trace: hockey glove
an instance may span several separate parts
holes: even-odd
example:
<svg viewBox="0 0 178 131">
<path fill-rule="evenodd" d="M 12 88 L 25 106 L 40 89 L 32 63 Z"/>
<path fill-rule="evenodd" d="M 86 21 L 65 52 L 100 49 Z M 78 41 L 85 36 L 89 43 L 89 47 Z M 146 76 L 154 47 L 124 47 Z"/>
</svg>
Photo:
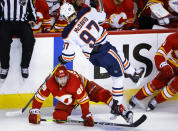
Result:
<svg viewBox="0 0 178 131">
<path fill-rule="evenodd" d="M 29 114 L 30 112 L 29 117 L 29 123 L 38 124 L 40 124 L 41 119 L 40 114 L 40 110 L 36 108 L 34 109 L 30 109 Z"/>
<path fill-rule="evenodd" d="M 89 115 L 83 116 L 82 117 L 84 121 L 83 123 L 85 127 L 86 126 L 93 127 L 94 125 L 94 121 L 91 113 L 87 114 Z"/>
<path fill-rule="evenodd" d="M 58 61 L 62 64 L 66 64 L 67 62 L 63 60 L 62 56 L 61 54 L 58 58 Z"/>
</svg>

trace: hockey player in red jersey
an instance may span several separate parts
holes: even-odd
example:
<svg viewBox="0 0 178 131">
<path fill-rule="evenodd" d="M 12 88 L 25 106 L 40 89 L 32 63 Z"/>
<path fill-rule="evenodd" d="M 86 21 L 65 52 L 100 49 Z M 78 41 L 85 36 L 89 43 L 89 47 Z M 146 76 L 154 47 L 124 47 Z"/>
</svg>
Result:
<svg viewBox="0 0 178 131">
<path fill-rule="evenodd" d="M 60 32 L 62 32 L 65 26 L 67 26 L 67 22 L 61 17 L 60 17 L 59 13 L 60 13 L 59 11 L 61 4 L 62 6 L 63 0 L 46 0 L 46 2 L 48 6 L 49 10 L 49 14 L 51 18 L 51 23 L 52 27 L 50 32 L 57 32 L 55 33 Z"/>
<path fill-rule="evenodd" d="M 152 29 L 153 25 L 158 23 L 157 20 L 156 20 L 152 18 L 151 17 L 151 12 L 149 8 L 148 6 L 147 8 L 147 5 L 149 1 L 150 0 L 132 0 L 135 2 L 137 9 L 136 15 L 135 26 L 137 29 Z"/>
<path fill-rule="evenodd" d="M 148 7 L 150 8 L 151 12 L 151 17 L 157 20 L 158 22 L 158 28 L 160 25 L 160 29 L 161 27 L 170 28 L 177 28 L 178 26 L 178 21 L 177 23 L 178 15 L 178 0 L 150 0 L 148 3 Z"/>
<path fill-rule="evenodd" d="M 53 113 L 53 118 L 56 120 L 67 120 L 67 118 L 71 113 L 74 108 L 78 105 L 80 105 L 82 112 L 82 117 L 84 120 L 84 126 L 94 126 L 94 121 L 92 117 L 92 115 L 89 109 L 89 99 L 90 101 L 99 102 L 103 102 L 109 106 L 111 107 L 112 103 L 112 96 L 111 92 L 103 88 L 94 82 L 87 79 L 75 71 L 69 70 L 67 70 L 65 66 L 61 64 L 57 69 L 52 77 L 48 80 L 46 82 L 43 86 L 43 87 L 40 91 L 36 96 L 32 103 L 32 109 L 30 109 L 29 120 L 30 123 L 39 124 L 40 122 L 40 109 L 42 106 L 43 102 L 50 94 L 51 93 L 58 101 L 58 102 Z M 124 112 L 122 105 L 118 108 Z"/>
<path fill-rule="evenodd" d="M 142 0 L 133 0 L 136 2 L 138 9 L 138 16 L 139 14 L 141 15 L 136 17 L 138 17 L 139 29 L 149 29 L 154 28 L 152 29 L 163 28 L 177 28 L 178 26 L 178 21 L 177 23 L 178 15 L 178 0 Z"/>
<path fill-rule="evenodd" d="M 37 14 L 37 21 L 33 28 L 33 32 L 35 33 L 46 32 L 44 33 L 50 32 L 51 26 L 51 18 L 49 14 L 49 8 L 45 0 L 36 0 L 35 3 L 36 10 Z"/>
<path fill-rule="evenodd" d="M 155 60 L 156 68 L 157 68 L 159 72 L 154 79 L 146 84 L 130 99 L 129 103 L 131 107 L 133 107 L 137 104 L 138 100 L 141 100 L 147 97 L 148 96 L 153 95 L 154 92 L 161 89 L 160 93 L 157 94 L 156 97 L 152 98 L 148 104 L 148 106 L 147 110 L 153 110 L 157 105 L 157 104 L 161 103 L 174 96 L 178 90 L 178 32 L 176 33 L 170 34 L 166 39 L 166 40 L 161 46 L 158 50 L 155 56 Z M 170 56 L 167 54 L 171 53 L 171 55 Z M 168 56 L 168 60 L 167 58 Z"/>
<path fill-rule="evenodd" d="M 101 25 L 106 29 L 110 30 L 111 28 L 112 30 L 115 29 L 124 30 L 131 29 L 134 19 L 134 4 L 132 0 L 102 0 L 103 4 L 104 10 L 105 11 L 107 15 L 107 18 L 105 22 Z"/>
</svg>

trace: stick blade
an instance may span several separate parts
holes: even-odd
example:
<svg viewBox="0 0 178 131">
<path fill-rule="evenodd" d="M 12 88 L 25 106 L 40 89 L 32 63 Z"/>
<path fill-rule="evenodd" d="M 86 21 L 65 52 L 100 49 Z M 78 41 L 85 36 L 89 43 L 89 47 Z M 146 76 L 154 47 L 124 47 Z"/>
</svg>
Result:
<svg viewBox="0 0 178 131">
<path fill-rule="evenodd" d="M 9 117 L 12 117 L 22 115 L 22 111 L 20 110 L 18 111 L 10 112 L 6 112 L 6 114 L 5 115 Z"/>
<path fill-rule="evenodd" d="M 137 127 L 143 123 L 147 118 L 147 117 L 144 113 L 139 119 L 130 125 L 130 127 Z"/>
</svg>

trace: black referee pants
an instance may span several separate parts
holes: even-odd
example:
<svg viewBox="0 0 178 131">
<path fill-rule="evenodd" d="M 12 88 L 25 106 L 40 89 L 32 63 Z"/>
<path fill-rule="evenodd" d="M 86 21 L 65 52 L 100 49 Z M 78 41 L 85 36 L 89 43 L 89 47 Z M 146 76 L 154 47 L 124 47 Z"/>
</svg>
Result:
<svg viewBox="0 0 178 131">
<path fill-rule="evenodd" d="M 31 29 L 30 25 L 26 22 L 10 22 L 4 21 L 6 22 L 0 22 L 0 55 L 1 67 L 5 69 L 8 69 L 9 67 L 10 53 L 10 49 L 12 41 L 12 37 L 15 35 L 19 37 L 22 44 L 22 54 L 21 65 L 19 65 L 23 68 L 28 68 L 30 63 L 33 51 L 35 40 L 32 29 Z"/>
</svg>

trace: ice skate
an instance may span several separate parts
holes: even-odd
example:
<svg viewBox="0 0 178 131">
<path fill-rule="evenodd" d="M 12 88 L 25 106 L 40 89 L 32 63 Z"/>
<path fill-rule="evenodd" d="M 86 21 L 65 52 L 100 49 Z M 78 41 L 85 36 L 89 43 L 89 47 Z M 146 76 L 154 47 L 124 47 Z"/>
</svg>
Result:
<svg viewBox="0 0 178 131">
<path fill-rule="evenodd" d="M 143 78 L 145 73 L 145 68 L 144 67 L 140 67 L 137 71 L 136 69 L 135 72 L 133 75 L 125 73 L 125 78 L 130 78 L 134 83 L 138 83 L 137 86 L 139 85 Z"/>
<path fill-rule="evenodd" d="M 0 74 L 0 78 L 3 79 L 5 79 L 7 77 L 9 69 L 5 69 L 1 68 Z"/>
<path fill-rule="evenodd" d="M 23 78 L 28 78 L 29 74 L 28 68 L 21 68 L 21 74 Z"/>
<path fill-rule="evenodd" d="M 133 112 L 131 111 L 126 110 L 122 104 L 120 104 L 119 107 L 119 112 L 120 112 L 122 117 L 127 121 L 125 122 L 132 124 L 133 122 Z"/>
<path fill-rule="evenodd" d="M 137 103 L 138 100 L 137 100 L 136 96 L 132 96 L 132 97 L 129 101 L 129 109 L 131 109 L 135 107 Z"/>
<path fill-rule="evenodd" d="M 111 113 L 115 115 L 116 116 L 120 115 L 124 118 L 127 123 L 132 124 L 133 122 L 133 112 L 131 111 L 126 110 L 125 108 L 122 104 L 118 105 L 117 106 L 118 101 L 117 100 L 113 100 L 113 104 L 111 108 Z"/>
<path fill-rule="evenodd" d="M 153 98 L 149 101 L 147 109 L 146 110 L 146 111 L 150 111 L 155 109 L 158 103 L 157 102 L 155 98 Z"/>
</svg>

